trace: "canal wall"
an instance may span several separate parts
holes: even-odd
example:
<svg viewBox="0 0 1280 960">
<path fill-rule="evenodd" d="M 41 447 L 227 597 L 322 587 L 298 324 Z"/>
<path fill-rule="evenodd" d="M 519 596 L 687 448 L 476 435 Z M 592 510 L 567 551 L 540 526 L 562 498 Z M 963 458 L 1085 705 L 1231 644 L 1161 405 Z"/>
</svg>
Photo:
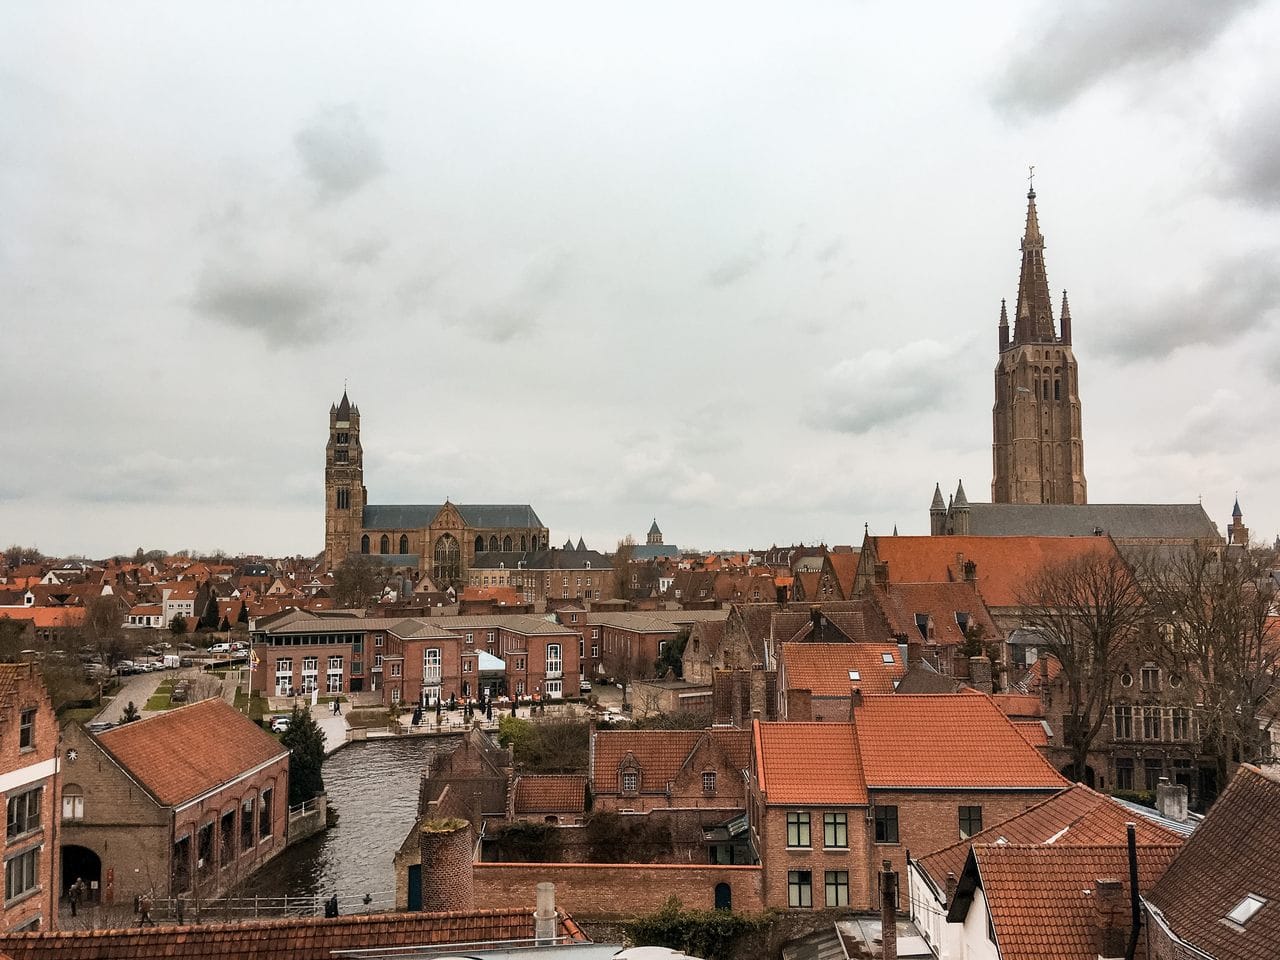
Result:
<svg viewBox="0 0 1280 960">
<path fill-rule="evenodd" d="M 757 912 L 764 909 L 761 867 L 733 865 L 544 863 L 477 863 L 473 865 L 475 909 L 493 909 L 528 901 L 540 881 L 555 883 L 557 905 L 577 918 L 619 919 L 659 910 L 671 896 L 678 897 L 686 909 L 714 909 L 716 885 L 728 884 L 733 911 Z"/>
<path fill-rule="evenodd" d="M 321 793 L 311 800 L 296 807 L 291 807 L 289 813 L 288 844 L 293 845 L 319 833 L 327 828 L 327 817 L 328 799 L 326 793 Z"/>
</svg>

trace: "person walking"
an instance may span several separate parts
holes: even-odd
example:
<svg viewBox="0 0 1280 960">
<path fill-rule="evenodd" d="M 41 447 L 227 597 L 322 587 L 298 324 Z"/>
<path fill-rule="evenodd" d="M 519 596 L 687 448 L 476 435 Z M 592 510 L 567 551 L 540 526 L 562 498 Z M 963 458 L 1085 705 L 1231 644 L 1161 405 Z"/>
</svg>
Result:
<svg viewBox="0 0 1280 960">
<path fill-rule="evenodd" d="M 150 892 L 140 895 L 138 902 L 138 909 L 140 916 L 139 926 L 155 926 L 155 921 L 151 918 L 150 913 L 153 907 L 153 900 Z"/>
<path fill-rule="evenodd" d="M 76 918 L 78 906 L 84 896 L 86 889 L 82 879 L 78 876 L 75 881 L 68 890 L 68 897 L 70 908 L 71 916 Z"/>
</svg>

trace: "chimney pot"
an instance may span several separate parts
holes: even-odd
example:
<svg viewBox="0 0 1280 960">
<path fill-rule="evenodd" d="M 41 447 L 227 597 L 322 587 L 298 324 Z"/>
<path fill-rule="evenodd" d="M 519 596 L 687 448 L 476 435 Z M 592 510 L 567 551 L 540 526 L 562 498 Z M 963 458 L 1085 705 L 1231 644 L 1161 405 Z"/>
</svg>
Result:
<svg viewBox="0 0 1280 960">
<path fill-rule="evenodd" d="M 553 944 L 557 934 L 557 915 L 555 905 L 555 885 L 550 882 L 541 882 L 536 885 L 537 906 L 534 914 L 535 930 L 535 939 L 539 945 L 549 945 Z"/>
<path fill-rule="evenodd" d="M 944 888 L 944 892 L 946 900 L 946 905 L 949 907 L 954 900 L 958 886 L 958 882 L 954 872 L 948 871 L 945 881 Z"/>
</svg>

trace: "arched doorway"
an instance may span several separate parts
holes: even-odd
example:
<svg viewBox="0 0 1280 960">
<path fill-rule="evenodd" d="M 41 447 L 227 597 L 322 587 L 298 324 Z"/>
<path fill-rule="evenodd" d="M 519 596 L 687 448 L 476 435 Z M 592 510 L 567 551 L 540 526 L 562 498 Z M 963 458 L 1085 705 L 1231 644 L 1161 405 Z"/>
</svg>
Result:
<svg viewBox="0 0 1280 960">
<path fill-rule="evenodd" d="M 732 897 L 731 888 L 728 883 L 722 882 L 716 885 L 714 891 L 714 906 L 716 910 L 732 910 Z"/>
<path fill-rule="evenodd" d="M 83 880 L 86 891 L 86 900 L 97 901 L 101 892 L 101 859 L 95 852 L 84 846 L 67 844 L 61 848 L 61 860 L 60 897 L 65 897 L 68 890 L 77 878 Z"/>
</svg>

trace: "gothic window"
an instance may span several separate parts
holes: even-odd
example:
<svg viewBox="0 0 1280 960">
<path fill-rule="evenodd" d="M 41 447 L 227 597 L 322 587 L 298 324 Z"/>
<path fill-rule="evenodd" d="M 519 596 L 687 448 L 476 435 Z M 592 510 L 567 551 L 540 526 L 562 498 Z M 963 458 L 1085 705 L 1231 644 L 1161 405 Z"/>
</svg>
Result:
<svg viewBox="0 0 1280 960">
<path fill-rule="evenodd" d="M 520 539 L 520 552 L 527 552 L 528 548 L 527 543 L 527 537 L 523 534 Z"/>
<path fill-rule="evenodd" d="M 1048 401 L 1049 397 L 1049 382 L 1047 379 L 1043 381 L 1043 399 Z"/>
<path fill-rule="evenodd" d="M 491 535 L 489 539 L 489 550 L 494 551 L 499 551 L 499 543 L 498 539 L 496 535 Z"/>
<path fill-rule="evenodd" d="M 399 554 L 409 554 L 409 545 L 407 535 L 402 534 L 399 539 Z"/>
<path fill-rule="evenodd" d="M 337 489 L 336 496 L 336 509 L 350 509 L 350 492 L 349 488 L 343 487 Z"/>
<path fill-rule="evenodd" d="M 433 577 L 439 585 L 459 581 L 461 574 L 460 549 L 457 540 L 447 533 L 436 540 L 433 555 Z"/>
<path fill-rule="evenodd" d="M 362 536 L 361 541 L 361 554 L 367 554 L 370 552 L 370 539 L 367 534 Z"/>
<path fill-rule="evenodd" d="M 336 435 L 336 444 L 340 446 L 346 446 L 349 442 L 349 434 L 345 432 L 338 432 Z"/>
<path fill-rule="evenodd" d="M 502 550 L 505 552 L 511 552 L 512 548 L 512 538 L 508 535 L 503 538 Z"/>
<path fill-rule="evenodd" d="M 1054 379 L 1054 400 L 1061 400 L 1061 381 L 1058 379 Z"/>
<path fill-rule="evenodd" d="M 380 537 L 380 545 L 379 554 L 386 554 L 390 553 L 390 538 L 385 534 Z"/>
<path fill-rule="evenodd" d="M 478 553 L 483 552 L 485 548 L 485 542 L 483 536 L 477 536 L 475 542 L 475 551 Z"/>
<path fill-rule="evenodd" d="M 334 455 L 335 463 L 342 464 L 348 463 L 348 451 L 345 449 L 336 449 Z"/>
</svg>

